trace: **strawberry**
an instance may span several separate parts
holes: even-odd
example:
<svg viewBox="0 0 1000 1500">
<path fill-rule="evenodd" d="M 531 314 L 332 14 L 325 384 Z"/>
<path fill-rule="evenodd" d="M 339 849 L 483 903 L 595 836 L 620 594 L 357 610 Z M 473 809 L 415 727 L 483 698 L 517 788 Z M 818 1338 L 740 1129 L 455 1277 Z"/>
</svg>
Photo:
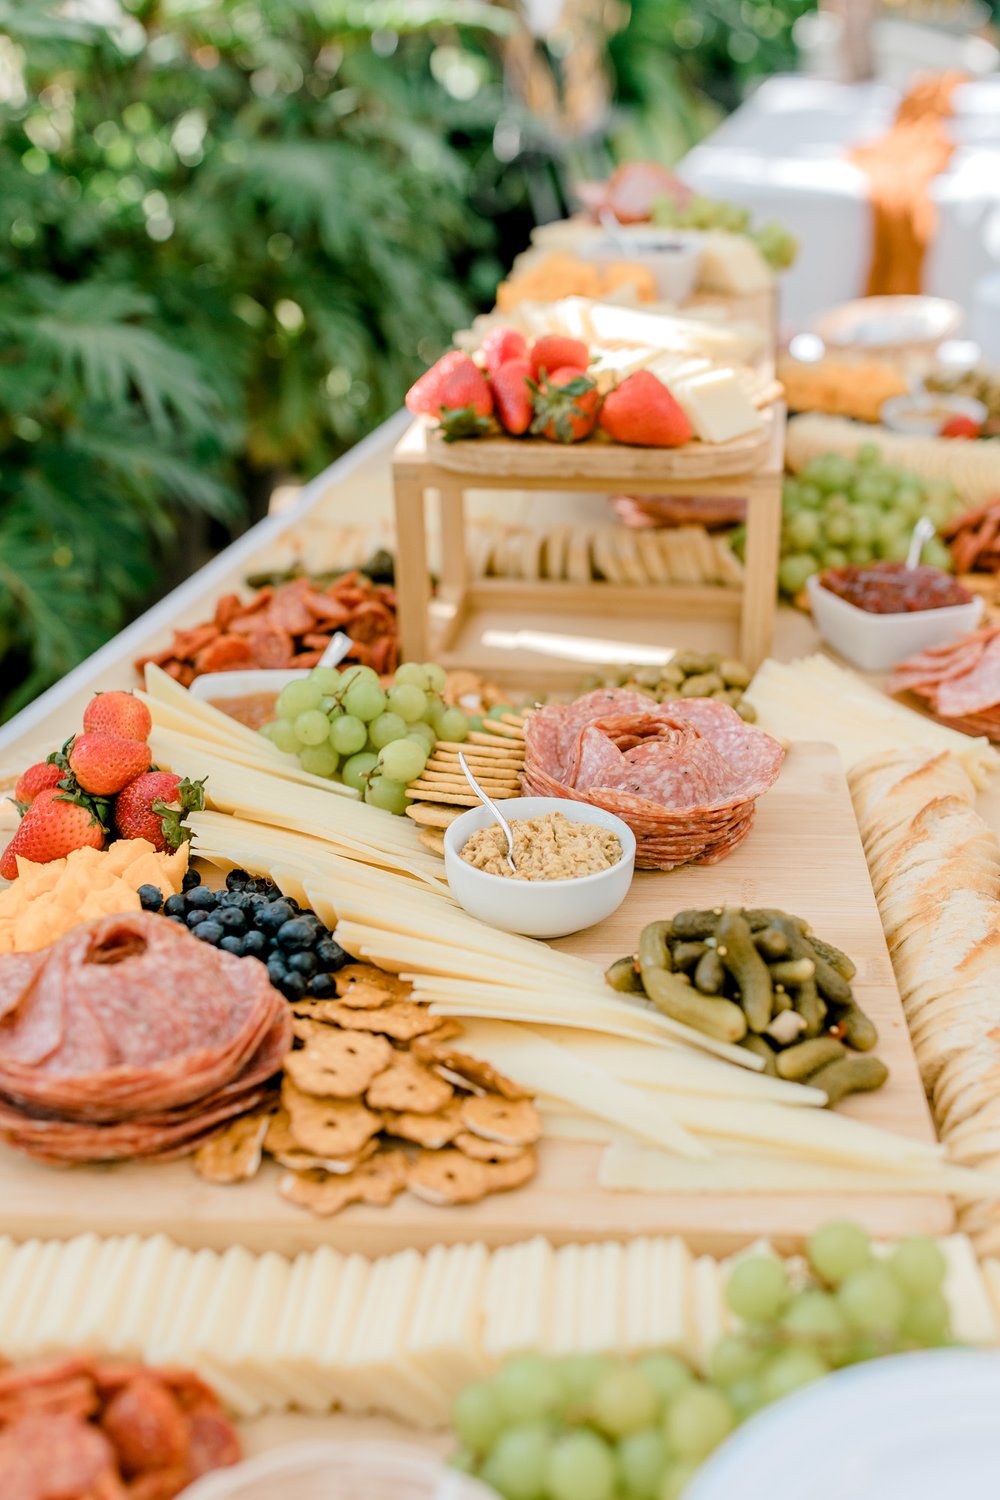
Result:
<svg viewBox="0 0 1000 1500">
<path fill-rule="evenodd" d="M 443 383 L 454 370 L 462 366 L 468 357 L 460 351 L 453 350 L 440 357 L 415 383 L 406 394 L 405 401 L 406 407 L 416 415 L 437 416 L 440 408 L 440 393 Z"/>
<path fill-rule="evenodd" d="M 484 375 L 470 358 L 463 356 L 463 363 L 455 367 L 443 382 L 439 392 L 439 413 L 443 435 L 446 441 L 482 436 L 489 428 L 494 403 L 490 387 Z"/>
<path fill-rule="evenodd" d="M 533 380 L 538 381 L 542 372 L 552 373 L 565 367 L 571 367 L 585 371 L 590 363 L 590 353 L 585 344 L 580 340 L 560 335 L 544 335 L 533 344 L 528 355 Z"/>
<path fill-rule="evenodd" d="M 55 787 L 64 776 L 64 772 L 57 764 L 47 761 L 29 766 L 20 776 L 15 787 L 14 800 L 22 806 L 22 810 L 32 803 L 38 794 L 45 789 Z"/>
<path fill-rule="evenodd" d="M 122 691 L 111 691 L 97 694 L 88 705 L 83 716 L 83 729 L 87 732 L 99 732 L 127 740 L 146 741 L 152 729 L 151 715 L 145 704 L 130 692 Z"/>
<path fill-rule="evenodd" d="M 480 352 L 483 358 L 487 372 L 492 378 L 503 365 L 511 361 L 526 359 L 528 351 L 527 342 L 522 333 L 516 329 L 506 326 L 501 326 L 492 330 L 483 341 Z"/>
<path fill-rule="evenodd" d="M 539 381 L 528 383 L 533 395 L 534 418 L 530 430 L 552 441 L 571 443 L 588 437 L 596 425 L 600 398 L 593 380 L 583 368 L 567 366 L 555 370 L 550 376 L 543 373 Z"/>
<path fill-rule="evenodd" d="M 39 791 L 25 813 L 13 837 L 0 858 L 0 876 L 10 881 L 18 877 L 16 855 L 36 863 L 48 863 L 83 847 L 104 848 L 107 831 L 88 802 L 74 800 L 72 794 L 57 787 L 48 787 Z"/>
<path fill-rule="evenodd" d="M 85 791 L 101 796 L 109 796 L 120 791 L 138 776 L 147 771 L 151 763 L 151 751 L 143 741 L 119 738 L 113 735 L 94 731 L 76 737 L 69 752 L 69 764 L 81 788 Z"/>
<path fill-rule="evenodd" d="M 529 362 L 524 358 L 509 360 L 493 374 L 491 383 L 497 416 L 505 431 L 512 435 L 521 435 L 529 429 L 533 415 L 532 391 L 530 385 L 531 374 Z"/>
<path fill-rule="evenodd" d="M 600 417 L 601 428 L 616 442 L 640 446 L 671 447 L 682 445 L 692 439 L 692 427 L 684 411 L 665 385 L 649 371 L 640 370 L 627 377 L 605 397 Z"/>
<path fill-rule="evenodd" d="M 940 429 L 939 435 L 944 438 L 967 439 L 974 439 L 981 436 L 981 426 L 968 416 L 959 414 L 951 417 L 944 423 Z"/>
<path fill-rule="evenodd" d="M 185 813 L 204 808 L 204 781 L 190 782 L 166 771 L 148 771 L 129 783 L 117 797 L 114 812 L 115 827 L 121 837 L 130 839 L 143 838 L 151 842 L 158 851 L 176 850 L 184 839 L 190 838 L 190 831 L 182 825 Z"/>
</svg>

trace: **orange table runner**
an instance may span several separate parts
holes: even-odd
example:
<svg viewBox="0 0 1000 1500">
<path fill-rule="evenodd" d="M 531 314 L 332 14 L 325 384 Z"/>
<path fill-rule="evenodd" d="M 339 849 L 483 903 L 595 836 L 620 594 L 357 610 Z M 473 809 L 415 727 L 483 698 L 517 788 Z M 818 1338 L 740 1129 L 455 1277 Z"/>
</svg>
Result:
<svg viewBox="0 0 1000 1500">
<path fill-rule="evenodd" d="M 965 80 L 964 74 L 952 72 L 926 78 L 915 84 L 901 101 L 894 123 L 883 137 L 853 150 L 849 158 L 868 175 L 873 213 L 873 247 L 866 296 L 921 293 L 925 256 L 936 227 L 936 211 L 929 194 L 933 179 L 947 168 L 955 148 L 945 124 L 953 115 L 952 98 L 955 88 Z"/>
</svg>

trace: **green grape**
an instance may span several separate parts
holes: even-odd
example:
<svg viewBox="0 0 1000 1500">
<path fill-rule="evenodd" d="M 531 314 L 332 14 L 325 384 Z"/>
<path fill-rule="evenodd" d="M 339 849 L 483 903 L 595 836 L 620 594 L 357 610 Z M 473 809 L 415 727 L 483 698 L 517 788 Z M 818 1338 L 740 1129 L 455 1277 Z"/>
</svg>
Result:
<svg viewBox="0 0 1000 1500">
<path fill-rule="evenodd" d="M 329 741 L 335 751 L 342 755 L 353 755 L 364 748 L 367 743 L 368 734 L 367 727 L 360 719 L 352 715 L 344 715 L 333 720 L 329 726 Z"/>
<path fill-rule="evenodd" d="M 806 553 L 791 553 L 781 560 L 779 568 L 779 583 L 782 592 L 793 597 L 801 591 L 809 577 L 818 571 L 818 565 L 815 557 Z"/>
<path fill-rule="evenodd" d="M 377 765 L 377 756 L 370 752 L 362 752 L 350 756 L 343 764 L 341 773 L 343 781 L 346 785 L 359 792 L 365 789 L 368 777 Z"/>
<path fill-rule="evenodd" d="M 616 1465 L 610 1448 L 599 1436 L 581 1427 L 558 1438 L 553 1444 L 550 1452 L 545 1476 L 548 1494 L 552 1500 L 611 1500 L 616 1486 Z"/>
<path fill-rule="evenodd" d="M 896 491 L 893 508 L 896 514 L 905 517 L 908 523 L 913 524 L 922 514 L 925 507 L 924 497 L 922 491 L 910 486 L 903 485 Z"/>
<path fill-rule="evenodd" d="M 458 1472 L 472 1475 L 476 1474 L 477 1464 L 476 1456 L 469 1448 L 458 1448 L 447 1460 L 448 1466 Z"/>
<path fill-rule="evenodd" d="M 894 1332 L 898 1330 L 905 1310 L 904 1293 L 888 1268 L 882 1265 L 872 1264 L 852 1272 L 841 1283 L 837 1291 L 837 1298 L 846 1319 L 852 1327 L 862 1332 Z"/>
<path fill-rule="evenodd" d="M 618 1467 L 628 1500 L 656 1500 L 659 1485 L 667 1464 L 668 1451 L 662 1434 L 653 1427 L 630 1433 L 620 1440 L 617 1450 Z"/>
<path fill-rule="evenodd" d="M 940 1291 L 947 1273 L 947 1263 L 943 1253 L 937 1244 L 927 1237 L 915 1236 L 901 1241 L 892 1252 L 887 1263 L 892 1274 L 908 1295 L 918 1298 L 926 1293 Z"/>
<path fill-rule="evenodd" d="M 827 496 L 824 505 L 825 512 L 828 517 L 837 515 L 842 516 L 849 515 L 851 504 L 849 497 L 843 493 L 838 492 Z"/>
<path fill-rule="evenodd" d="M 666 1471 L 657 1494 L 657 1500 L 679 1500 L 700 1468 L 700 1461 L 693 1459 L 686 1459 L 672 1464 Z"/>
<path fill-rule="evenodd" d="M 801 483 L 799 493 L 802 506 L 808 509 L 819 509 L 823 502 L 823 496 L 817 485 L 813 483 Z"/>
<path fill-rule="evenodd" d="M 339 755 L 327 744 L 315 746 L 305 746 L 300 752 L 299 758 L 303 769 L 312 774 L 324 777 L 333 777 L 338 768 L 339 762 Z"/>
<path fill-rule="evenodd" d="M 541 1500 L 545 1493 L 546 1473 L 552 1447 L 551 1436 L 548 1426 L 543 1422 L 525 1422 L 508 1428 L 500 1433 L 483 1466 L 482 1477 L 507 1500 Z"/>
<path fill-rule="evenodd" d="M 848 554 L 849 562 L 854 565 L 864 566 L 871 562 L 873 556 L 873 552 L 870 545 L 862 544 L 856 544 L 848 548 Z"/>
<path fill-rule="evenodd" d="M 833 1294 L 814 1288 L 808 1288 L 797 1295 L 781 1316 L 781 1328 L 811 1340 L 818 1341 L 843 1337 L 848 1330 L 842 1310 Z"/>
<path fill-rule="evenodd" d="M 427 685 L 430 690 L 439 694 L 443 693 L 447 684 L 447 675 L 444 669 L 436 663 L 423 663 L 423 669 Z"/>
<path fill-rule="evenodd" d="M 616 1367 L 606 1356 L 597 1354 L 581 1354 L 562 1357 L 557 1363 L 556 1368 L 563 1391 L 563 1403 L 571 1409 L 587 1405 L 595 1388 L 605 1375 Z"/>
<path fill-rule="evenodd" d="M 424 667 L 417 663 L 405 662 L 398 667 L 394 676 L 394 685 L 411 685 L 424 691 L 429 685 Z"/>
<path fill-rule="evenodd" d="M 339 699 L 332 695 L 324 695 L 320 703 L 320 708 L 331 720 L 336 717 L 340 716 L 343 712 Z"/>
<path fill-rule="evenodd" d="M 423 722 L 433 725 L 436 717 L 445 711 L 447 706 L 438 694 L 428 691 L 425 695 L 427 699 L 427 706 L 423 715 Z"/>
<path fill-rule="evenodd" d="M 745 1419 L 756 1412 L 766 1403 L 763 1395 L 759 1378 L 755 1376 L 749 1376 L 732 1383 L 726 1389 L 726 1393 L 741 1418 Z"/>
<path fill-rule="evenodd" d="M 827 517 L 823 527 L 825 538 L 828 542 L 840 547 L 844 546 L 851 542 L 854 532 L 853 522 L 850 514 L 836 513 Z"/>
<path fill-rule="evenodd" d="M 907 1302 L 900 1325 L 900 1332 L 905 1339 L 923 1346 L 934 1346 L 947 1342 L 950 1334 L 950 1310 L 944 1294 L 938 1289 L 929 1289 Z"/>
<path fill-rule="evenodd" d="M 811 477 L 822 492 L 829 495 L 844 491 L 850 483 L 853 476 L 853 467 L 848 459 L 833 453 L 828 453 L 820 457 L 816 462 L 820 470 Z"/>
<path fill-rule="evenodd" d="M 294 730 L 303 746 L 320 746 L 328 740 L 330 725 L 325 714 L 318 707 L 299 714 L 294 721 Z"/>
<path fill-rule="evenodd" d="M 708 1358 L 707 1375 L 712 1382 L 723 1387 L 729 1387 L 739 1381 L 755 1375 L 761 1367 L 763 1360 L 762 1352 L 746 1339 L 736 1335 L 722 1337 L 717 1343 Z"/>
<path fill-rule="evenodd" d="M 636 1362 L 636 1366 L 651 1384 L 662 1402 L 666 1403 L 672 1400 L 676 1394 L 694 1383 L 694 1376 L 689 1366 L 682 1360 L 673 1355 L 665 1353 L 653 1353 L 642 1357 Z"/>
<path fill-rule="evenodd" d="M 397 714 L 390 712 L 383 712 L 368 724 L 369 739 L 372 747 L 376 750 L 380 750 L 392 742 L 404 738 L 407 733 L 407 725 Z"/>
<path fill-rule="evenodd" d="M 481 1455 L 489 1450 L 499 1433 L 503 1422 L 503 1414 L 492 1382 L 478 1381 L 465 1386 L 455 1399 L 451 1412 L 451 1419 L 456 1435 L 463 1444 L 474 1452 Z"/>
<path fill-rule="evenodd" d="M 821 524 L 819 516 L 815 512 L 802 510 L 791 518 L 788 527 L 788 536 L 792 550 L 807 552 L 817 546 L 821 538 Z"/>
<path fill-rule="evenodd" d="M 390 687 L 387 692 L 387 708 L 396 714 L 407 724 L 412 724 L 422 719 L 427 706 L 427 696 L 423 689 L 412 684 L 406 683 Z"/>
<path fill-rule="evenodd" d="M 276 703 L 276 711 L 279 717 L 290 721 L 296 719 L 302 713 L 318 708 L 323 694 L 320 686 L 307 679 L 296 679 L 286 684 L 278 695 Z"/>
<path fill-rule="evenodd" d="M 726 1298 L 729 1306 L 736 1315 L 750 1322 L 770 1322 L 780 1313 L 788 1295 L 789 1287 L 786 1271 L 782 1262 L 771 1255 L 754 1254 L 738 1262 L 730 1275 L 726 1289 Z"/>
<path fill-rule="evenodd" d="M 379 766 L 384 775 L 401 784 L 405 784 L 419 778 L 426 764 L 427 756 L 423 746 L 409 736 L 389 743 L 379 752 Z"/>
<path fill-rule="evenodd" d="M 267 736 L 277 749 L 285 753 L 297 753 L 299 746 L 299 740 L 292 723 L 285 719 L 278 719 L 264 726 Z"/>
<path fill-rule="evenodd" d="M 477 714 L 467 715 L 467 726 L 470 733 L 474 731 L 478 732 L 483 730 L 484 720 L 483 715 Z"/>
<path fill-rule="evenodd" d="M 875 517 L 869 508 L 861 505 L 854 505 L 852 509 L 853 540 L 855 545 L 870 547 L 873 538 Z"/>
<path fill-rule="evenodd" d="M 556 1362 L 536 1354 L 526 1354 L 508 1360 L 502 1367 L 495 1378 L 494 1385 L 498 1402 L 508 1420 L 520 1421 L 542 1417 L 555 1410 L 562 1403 L 563 1389 Z"/>
<path fill-rule="evenodd" d="M 405 786 L 382 775 L 370 775 L 364 789 L 364 800 L 368 804 L 395 815 L 400 816 L 404 813 L 409 801 L 406 792 Z"/>
<path fill-rule="evenodd" d="M 346 714 L 354 716 L 368 723 L 376 718 L 385 711 L 386 696 L 377 683 L 364 680 L 352 682 L 343 695 L 342 702 Z"/>
<path fill-rule="evenodd" d="M 514 714 L 515 710 L 510 704 L 497 704 L 487 711 L 486 718 L 494 720 L 499 720 L 506 714 Z"/>
<path fill-rule="evenodd" d="M 843 568 L 847 566 L 849 561 L 847 553 L 841 548 L 830 547 L 823 550 L 821 554 L 821 561 L 824 568 Z"/>
<path fill-rule="evenodd" d="M 428 752 L 434 749 L 437 737 L 432 726 L 424 722 L 419 722 L 408 726 L 407 737 L 415 742 L 423 744 Z"/>
<path fill-rule="evenodd" d="M 434 726 L 441 739 L 450 742 L 462 742 L 467 739 L 469 730 L 468 721 L 463 711 L 459 708 L 452 707 L 446 709 L 438 718 Z"/>
<path fill-rule="evenodd" d="M 869 1264 L 872 1258 L 871 1240 L 865 1231 L 855 1224 L 847 1221 L 831 1221 L 817 1229 L 808 1240 L 807 1254 L 810 1265 L 819 1278 L 830 1285 L 837 1286 L 851 1273 Z"/>
<path fill-rule="evenodd" d="M 761 1393 L 765 1402 L 777 1401 L 830 1372 L 828 1366 L 816 1351 L 803 1348 L 794 1348 L 779 1352 L 768 1363 L 761 1378 Z"/>
<path fill-rule="evenodd" d="M 882 480 L 871 470 L 862 474 L 855 479 L 853 487 L 854 500 L 859 504 L 876 508 L 881 506 L 886 491 Z"/>
<path fill-rule="evenodd" d="M 315 683 L 324 695 L 335 695 L 340 687 L 341 675 L 338 670 L 332 667 L 323 667 L 317 666 L 312 669 L 307 680 Z"/>
<path fill-rule="evenodd" d="M 854 461 L 860 467 L 864 468 L 876 465 L 880 462 L 881 452 L 876 443 L 866 442 L 859 445 L 856 451 Z"/>
<path fill-rule="evenodd" d="M 668 1445 L 682 1459 L 701 1460 L 708 1456 L 729 1433 L 736 1423 L 736 1414 L 730 1402 L 722 1392 L 708 1385 L 695 1384 L 678 1395 L 667 1410 L 665 1432 Z"/>
<path fill-rule="evenodd" d="M 350 685 L 365 682 L 375 685 L 379 684 L 378 674 L 370 667 L 357 664 L 353 664 L 344 668 L 340 675 L 340 688 L 345 689 Z"/>
<path fill-rule="evenodd" d="M 620 1365 L 605 1376 L 596 1387 L 591 1398 L 590 1411 L 595 1425 L 610 1437 L 620 1437 L 648 1426 L 658 1415 L 660 1403 L 655 1388 L 642 1371 L 630 1365 Z"/>
</svg>

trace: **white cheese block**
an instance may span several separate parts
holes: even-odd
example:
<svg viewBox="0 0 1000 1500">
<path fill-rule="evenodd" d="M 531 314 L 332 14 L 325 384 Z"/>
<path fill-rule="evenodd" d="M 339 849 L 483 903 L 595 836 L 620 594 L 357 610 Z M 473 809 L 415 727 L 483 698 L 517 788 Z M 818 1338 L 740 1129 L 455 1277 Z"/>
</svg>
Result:
<svg viewBox="0 0 1000 1500">
<path fill-rule="evenodd" d="M 439 1418 L 440 1402 L 432 1382 L 422 1372 L 400 1361 L 406 1346 L 422 1269 L 422 1258 L 416 1250 L 409 1250 L 374 1263 L 342 1370 L 347 1388 L 345 1403 L 352 1410 L 386 1410 L 417 1425 L 433 1425 Z"/>
<path fill-rule="evenodd" d="M 447 1420 L 448 1406 L 464 1385 L 488 1373 L 488 1364 L 480 1348 L 483 1299 L 490 1255 L 484 1244 L 433 1247 L 424 1258 L 423 1274 L 418 1285 L 405 1358 L 431 1380 L 441 1394 L 441 1420 Z"/>
<path fill-rule="evenodd" d="M 293 1263 L 283 1305 L 275 1331 L 271 1357 L 284 1371 L 287 1379 L 295 1383 L 297 1405 L 308 1411 L 323 1412 L 335 1403 L 336 1397 L 318 1357 L 317 1335 L 325 1336 L 333 1322 L 333 1311 L 344 1264 L 344 1257 L 326 1245 L 313 1252 L 300 1254 Z M 352 1276 L 356 1276 L 358 1267 L 367 1266 L 362 1257 L 355 1257 L 356 1266 Z"/>
<path fill-rule="evenodd" d="M 759 431 L 763 425 L 763 417 L 753 405 L 731 369 L 719 369 L 670 384 L 671 391 L 686 413 L 697 436 L 704 442 L 722 443 Z"/>
<path fill-rule="evenodd" d="M 623 1307 L 621 1348 L 623 1353 L 637 1353 L 660 1348 L 690 1359 L 694 1349 L 694 1323 L 691 1255 L 681 1238 L 663 1239 L 644 1238 L 633 1241 L 625 1247 L 623 1263 Z"/>
<path fill-rule="evenodd" d="M 26 1300 L 23 1311 L 26 1317 L 31 1319 L 27 1332 L 28 1346 L 34 1351 L 42 1353 L 67 1346 L 67 1330 L 78 1307 L 85 1302 L 93 1279 L 93 1271 L 103 1246 L 97 1234 L 89 1233 L 78 1237 L 61 1246 L 56 1276 L 49 1292 L 39 1306 L 33 1306 Z"/>
<path fill-rule="evenodd" d="M 965 1235 L 957 1234 L 938 1240 L 948 1266 L 943 1290 L 950 1306 L 952 1333 L 958 1343 L 980 1345 L 996 1345 L 1000 1337 L 1000 1304 L 991 1300 L 988 1289 L 990 1285 L 989 1262 L 978 1263 L 970 1240 Z"/>
<path fill-rule="evenodd" d="M 530 1241 L 500 1248 L 491 1257 L 485 1288 L 482 1346 L 490 1361 L 500 1361 L 513 1354 L 539 1348 L 541 1330 L 546 1326 L 546 1309 L 550 1301 L 555 1251 L 546 1239 L 538 1237 Z"/>
<path fill-rule="evenodd" d="M 699 1368 L 704 1369 L 708 1358 L 721 1336 L 729 1330 L 731 1323 L 724 1297 L 725 1276 L 718 1262 L 710 1256 L 702 1256 L 695 1261 L 692 1273 L 692 1297 L 695 1346 L 693 1351 L 694 1361 Z"/>
<path fill-rule="evenodd" d="M 700 236 L 701 258 L 699 269 L 698 284 L 700 290 L 740 296 L 748 296 L 770 290 L 774 283 L 774 274 L 755 243 L 746 236 L 719 230 L 709 230 Z"/>
<path fill-rule="evenodd" d="M 92 1267 L 86 1292 L 78 1301 L 70 1316 L 65 1331 L 66 1345 L 101 1352 L 115 1352 L 110 1341 L 110 1326 L 123 1301 L 131 1269 L 143 1243 L 138 1234 L 105 1240 Z"/>
<path fill-rule="evenodd" d="M 121 1298 L 109 1306 L 103 1347 L 132 1358 L 147 1358 L 151 1331 L 162 1308 L 173 1309 L 184 1285 L 188 1267 L 193 1257 L 190 1250 L 176 1248 L 164 1234 L 144 1241 L 128 1265 L 123 1281 Z"/>
<path fill-rule="evenodd" d="M 343 1370 L 373 1266 L 364 1256 L 353 1254 L 346 1258 L 338 1257 L 338 1275 L 330 1277 L 331 1262 L 326 1256 L 336 1254 L 325 1247 L 314 1256 L 307 1294 L 303 1298 L 298 1327 L 293 1339 L 293 1347 L 307 1370 L 314 1370 L 329 1392 L 328 1405 L 346 1405 L 352 1387 Z"/>
<path fill-rule="evenodd" d="M 181 1363 L 200 1342 L 200 1333 L 216 1300 L 220 1280 L 221 1258 L 213 1250 L 201 1249 L 191 1254 L 185 1268 L 177 1293 L 163 1298 L 159 1313 L 150 1329 L 143 1357 L 151 1363 Z"/>
<path fill-rule="evenodd" d="M 589 1244 L 582 1247 L 578 1269 L 579 1300 L 576 1338 L 570 1349 L 588 1352 L 615 1352 L 621 1345 L 623 1314 L 623 1280 L 624 1246 L 614 1242 Z"/>
<path fill-rule="evenodd" d="M 28 1356 L 32 1350 L 36 1321 L 48 1298 L 53 1294 L 58 1274 L 58 1266 L 64 1246 L 58 1241 L 43 1242 L 32 1241 L 24 1245 L 15 1256 L 4 1279 L 0 1304 L 0 1347 L 6 1357 L 16 1359 Z"/>
</svg>

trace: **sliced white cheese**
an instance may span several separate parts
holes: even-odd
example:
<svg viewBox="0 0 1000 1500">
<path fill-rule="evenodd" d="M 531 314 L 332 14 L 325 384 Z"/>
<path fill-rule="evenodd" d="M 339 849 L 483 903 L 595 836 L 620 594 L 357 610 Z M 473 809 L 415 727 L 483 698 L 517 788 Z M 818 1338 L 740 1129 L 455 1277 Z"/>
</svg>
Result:
<svg viewBox="0 0 1000 1500">
<path fill-rule="evenodd" d="M 343 1364 L 348 1409 L 363 1411 L 387 1410 L 416 1425 L 433 1425 L 439 1418 L 441 1400 L 432 1380 L 418 1369 L 401 1362 L 400 1356 L 406 1347 L 422 1270 L 422 1258 L 414 1249 L 374 1263 L 358 1313 L 354 1333 Z"/>
<path fill-rule="evenodd" d="M 423 1273 L 417 1287 L 413 1315 L 406 1342 L 405 1358 L 419 1369 L 441 1393 L 441 1421 L 446 1421 L 450 1402 L 466 1384 L 487 1374 L 488 1365 L 480 1345 L 483 1317 L 483 1302 L 490 1256 L 484 1244 L 435 1246 L 424 1257 Z"/>
<path fill-rule="evenodd" d="M 176 1295 L 164 1297 L 158 1314 L 149 1332 L 145 1358 L 149 1363 L 173 1363 L 182 1361 L 186 1352 L 198 1347 L 201 1331 L 216 1300 L 220 1280 L 221 1257 L 211 1249 L 199 1249 L 185 1262 Z"/>
<path fill-rule="evenodd" d="M 978 1345 L 996 1345 L 1000 1338 L 1000 1305 L 991 1300 L 987 1262 L 980 1267 L 970 1240 L 964 1235 L 957 1234 L 940 1239 L 938 1243 L 945 1256 L 948 1268 L 943 1290 L 950 1306 L 952 1334 L 958 1343 Z"/>
<path fill-rule="evenodd" d="M 72 1312 L 65 1331 L 67 1345 L 102 1352 L 115 1352 L 110 1342 L 110 1326 L 121 1307 L 133 1263 L 143 1242 L 137 1234 L 104 1240 L 92 1268 L 86 1294 L 81 1296 Z"/>
<path fill-rule="evenodd" d="M 665 1350 L 690 1359 L 694 1352 L 694 1309 L 692 1275 L 693 1260 L 683 1240 L 644 1237 L 626 1245 L 623 1262 L 623 1300 L 621 1348 L 623 1353 L 638 1353 L 648 1350 Z"/>
<path fill-rule="evenodd" d="M 484 1292 L 482 1348 L 492 1362 L 500 1361 L 515 1353 L 529 1351 L 542 1347 L 552 1284 L 555 1251 L 546 1239 L 537 1237 L 529 1241 L 495 1250 L 491 1258 Z"/>
<path fill-rule="evenodd" d="M 36 1323 L 50 1297 L 54 1295 L 58 1277 L 58 1269 L 63 1250 L 62 1242 L 55 1241 L 43 1242 L 31 1241 L 14 1258 L 6 1274 L 0 1311 L 0 1345 L 6 1357 L 16 1360 L 27 1356 L 33 1349 Z"/>
<path fill-rule="evenodd" d="M 725 1304 L 724 1293 L 724 1277 L 718 1262 L 709 1256 L 702 1256 L 695 1261 L 692 1273 L 692 1282 L 695 1340 L 694 1358 L 699 1368 L 704 1369 L 711 1353 L 719 1339 L 731 1326 L 731 1319 Z"/>
<path fill-rule="evenodd" d="M 190 1250 L 175 1247 L 166 1235 L 158 1235 L 142 1242 L 133 1259 L 128 1262 L 120 1299 L 109 1305 L 104 1344 L 109 1350 L 134 1358 L 148 1358 L 151 1332 L 163 1308 L 174 1310 L 193 1254 Z"/>
<path fill-rule="evenodd" d="M 758 431 L 764 426 L 764 419 L 752 403 L 731 369 L 718 369 L 709 372 L 673 382 L 670 387 L 672 393 L 685 411 L 697 436 L 705 443 L 723 443 Z"/>
<path fill-rule="evenodd" d="M 41 1353 L 66 1346 L 68 1329 L 76 1310 L 86 1299 L 93 1280 L 93 1273 L 102 1248 L 100 1238 L 95 1233 L 87 1233 L 61 1245 L 56 1279 L 40 1306 L 33 1306 L 26 1300 L 23 1311 L 31 1320 L 27 1335 L 33 1352 Z M 15 1328 L 11 1348 L 19 1336 Z"/>
<path fill-rule="evenodd" d="M 746 236 L 721 230 L 708 230 L 699 237 L 701 252 L 698 280 L 700 290 L 739 296 L 749 296 L 771 290 L 774 284 L 774 274 L 755 243 Z"/>
</svg>

